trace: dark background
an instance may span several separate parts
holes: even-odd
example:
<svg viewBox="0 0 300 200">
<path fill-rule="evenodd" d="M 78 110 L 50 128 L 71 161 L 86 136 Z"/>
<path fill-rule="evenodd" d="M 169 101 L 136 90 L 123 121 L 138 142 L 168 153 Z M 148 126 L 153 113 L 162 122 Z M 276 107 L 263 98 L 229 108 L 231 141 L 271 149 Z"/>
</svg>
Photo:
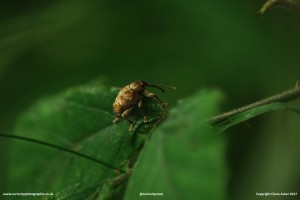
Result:
<svg viewBox="0 0 300 200">
<path fill-rule="evenodd" d="M 125 1 L 115 0 L 94 2 L 74 0 L 48 1 L 18 1 L 14 0 L 0 3 L 0 132 L 13 133 L 14 122 L 18 116 L 40 97 L 54 94 L 68 87 L 86 83 L 97 78 L 105 79 L 108 85 L 122 86 L 134 80 L 141 80 L 175 86 L 177 90 L 168 90 L 166 94 L 159 96 L 165 101 L 169 102 L 171 108 L 180 99 L 187 97 L 202 88 L 218 88 L 225 94 L 226 100 L 222 105 L 223 111 L 246 104 L 293 87 L 299 79 L 300 65 L 299 53 L 300 47 L 300 15 L 283 9 L 273 9 L 260 17 L 254 15 L 264 2 L 259 0 L 249 1 L 229 0 L 174 1 L 164 0 L 141 1 L 133 0 Z M 300 178 L 297 168 L 300 164 L 299 149 L 299 118 L 296 114 L 281 111 L 262 116 L 250 121 L 250 127 L 238 125 L 228 131 L 228 159 L 230 174 L 228 189 L 230 199 L 256 199 L 255 192 L 299 192 Z M 11 141 L 0 138 L 0 188 L 5 188 L 6 152 Z"/>
</svg>

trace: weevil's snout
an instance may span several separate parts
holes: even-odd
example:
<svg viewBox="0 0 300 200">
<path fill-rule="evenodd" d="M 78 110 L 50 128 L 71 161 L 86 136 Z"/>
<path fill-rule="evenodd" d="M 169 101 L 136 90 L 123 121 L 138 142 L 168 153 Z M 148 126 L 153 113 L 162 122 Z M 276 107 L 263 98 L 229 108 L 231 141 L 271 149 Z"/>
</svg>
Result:
<svg viewBox="0 0 300 200">
<path fill-rule="evenodd" d="M 165 93 L 165 90 L 159 86 L 152 84 L 147 83 L 146 82 L 147 86 L 156 88 L 160 90 L 164 93 Z"/>
</svg>

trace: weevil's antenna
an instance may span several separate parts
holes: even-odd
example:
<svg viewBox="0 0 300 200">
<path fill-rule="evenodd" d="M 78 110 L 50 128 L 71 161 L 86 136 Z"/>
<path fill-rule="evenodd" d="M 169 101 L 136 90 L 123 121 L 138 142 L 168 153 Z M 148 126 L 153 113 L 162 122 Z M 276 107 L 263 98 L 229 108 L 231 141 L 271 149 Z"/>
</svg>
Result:
<svg viewBox="0 0 300 200">
<path fill-rule="evenodd" d="M 176 87 L 162 84 L 159 84 L 160 87 L 168 88 L 174 90 L 176 90 Z"/>
<path fill-rule="evenodd" d="M 42 145 L 56 149 L 57 149 L 73 154 L 81 157 L 94 162 L 101 164 L 106 167 L 111 169 L 120 171 L 120 172 L 124 173 L 125 172 L 121 169 L 119 169 L 105 162 L 92 157 L 85 154 L 68 149 L 57 145 L 42 141 L 25 137 L 16 135 L 0 133 L 0 137 L 15 139 L 32 142 L 32 143 L 36 143 Z"/>
</svg>

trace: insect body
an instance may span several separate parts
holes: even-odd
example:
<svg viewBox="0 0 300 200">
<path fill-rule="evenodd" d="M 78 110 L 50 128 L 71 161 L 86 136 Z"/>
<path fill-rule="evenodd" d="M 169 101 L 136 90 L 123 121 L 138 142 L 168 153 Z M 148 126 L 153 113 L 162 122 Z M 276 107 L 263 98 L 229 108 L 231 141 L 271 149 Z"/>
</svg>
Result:
<svg viewBox="0 0 300 200">
<path fill-rule="evenodd" d="M 115 114 L 115 120 L 114 118 L 113 123 L 117 122 L 120 116 L 125 119 L 130 123 L 130 126 L 129 131 L 132 131 L 133 121 L 129 119 L 128 118 L 129 115 L 133 108 L 137 107 L 140 111 L 144 118 L 144 122 L 147 122 L 147 118 L 142 109 L 143 99 L 145 97 L 151 98 L 155 98 L 161 103 L 162 103 L 160 99 L 154 94 L 147 91 L 146 86 L 158 88 L 163 92 L 165 91 L 160 87 L 152 84 L 150 84 L 144 81 L 135 81 L 126 86 L 121 90 L 117 96 L 113 105 L 114 112 Z"/>
</svg>

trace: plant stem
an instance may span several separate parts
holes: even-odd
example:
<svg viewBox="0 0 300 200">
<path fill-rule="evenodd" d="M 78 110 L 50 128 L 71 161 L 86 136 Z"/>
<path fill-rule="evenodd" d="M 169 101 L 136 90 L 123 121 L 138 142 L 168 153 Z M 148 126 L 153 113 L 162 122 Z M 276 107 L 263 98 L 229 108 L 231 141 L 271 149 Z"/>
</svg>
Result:
<svg viewBox="0 0 300 200">
<path fill-rule="evenodd" d="M 278 6 L 286 7 L 287 8 L 291 10 L 299 12 L 300 10 L 300 1 L 298 0 L 268 0 L 257 13 L 257 15 L 261 15 L 271 8 Z"/>
<path fill-rule="evenodd" d="M 117 177 L 116 177 L 110 181 L 109 185 L 113 188 L 115 189 L 121 185 L 123 185 L 130 177 L 133 170 L 132 169 L 128 169 L 126 172 Z"/>
<path fill-rule="evenodd" d="M 213 125 L 220 123 L 221 123 L 227 120 L 231 117 L 237 114 L 239 114 L 246 111 L 251 109 L 254 108 L 268 104 L 276 102 L 287 102 L 293 100 L 294 100 L 300 97 L 300 87 L 296 86 L 295 88 L 275 95 L 261 100 L 250 104 L 233 110 L 217 116 L 211 118 L 209 121 L 210 124 Z"/>
</svg>

